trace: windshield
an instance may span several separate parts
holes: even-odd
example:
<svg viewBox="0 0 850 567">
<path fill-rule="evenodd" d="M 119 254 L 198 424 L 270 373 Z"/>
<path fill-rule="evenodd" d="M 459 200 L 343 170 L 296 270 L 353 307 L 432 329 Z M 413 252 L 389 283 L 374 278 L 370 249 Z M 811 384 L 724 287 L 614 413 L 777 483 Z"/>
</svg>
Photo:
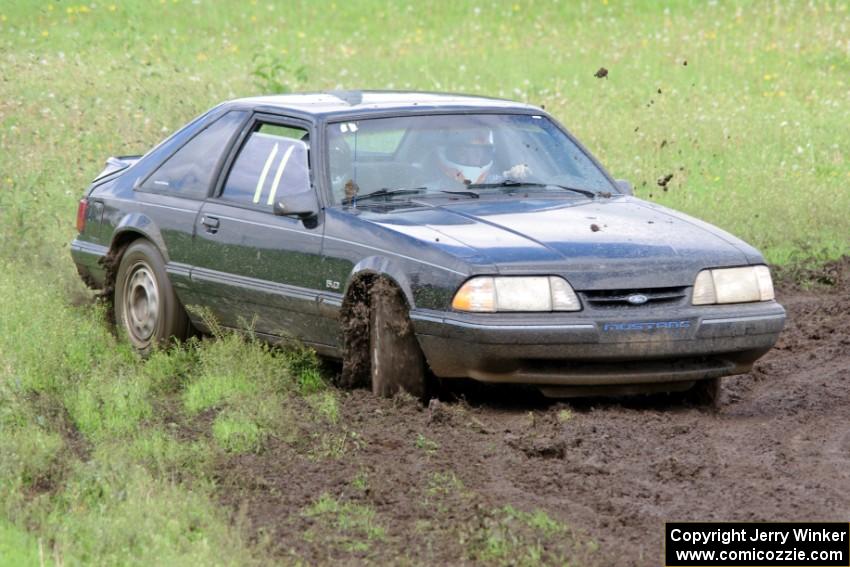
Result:
<svg viewBox="0 0 850 567">
<path fill-rule="evenodd" d="M 369 119 L 328 124 L 328 147 L 330 178 L 334 202 L 348 203 L 381 190 L 384 198 L 404 198 L 449 192 L 479 196 L 487 193 L 535 190 L 567 193 L 564 188 L 596 193 L 614 189 L 604 174 L 569 137 L 544 116 L 495 114 L 461 115 L 456 114 Z"/>
</svg>

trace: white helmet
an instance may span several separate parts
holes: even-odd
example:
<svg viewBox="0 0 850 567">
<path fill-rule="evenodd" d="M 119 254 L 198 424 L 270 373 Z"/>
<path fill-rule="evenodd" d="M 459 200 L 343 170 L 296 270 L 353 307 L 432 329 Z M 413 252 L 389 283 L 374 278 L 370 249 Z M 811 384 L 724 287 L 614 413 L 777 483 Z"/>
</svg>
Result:
<svg viewBox="0 0 850 567">
<path fill-rule="evenodd" d="M 458 131 L 450 133 L 444 143 L 438 147 L 437 154 L 441 167 L 446 175 L 457 181 L 465 183 L 478 183 L 483 182 L 493 165 L 494 151 L 494 138 L 492 130 L 485 128 L 478 128 Z"/>
</svg>

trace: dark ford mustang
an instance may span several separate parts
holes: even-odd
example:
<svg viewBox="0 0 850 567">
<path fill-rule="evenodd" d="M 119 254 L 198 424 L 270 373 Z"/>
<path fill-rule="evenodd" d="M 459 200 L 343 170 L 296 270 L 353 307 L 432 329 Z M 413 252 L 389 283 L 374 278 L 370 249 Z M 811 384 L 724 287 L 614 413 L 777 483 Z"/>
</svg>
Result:
<svg viewBox="0 0 850 567">
<path fill-rule="evenodd" d="M 80 203 L 72 256 L 87 284 L 113 293 L 116 322 L 141 353 L 172 337 L 184 338 L 194 329 L 207 330 L 205 310 L 226 328 L 252 328 L 258 337 L 272 341 L 296 339 L 325 355 L 343 359 L 343 383 L 370 383 L 376 393 L 388 395 L 402 388 L 417 396 L 425 395 L 428 376 L 473 378 L 481 381 L 533 384 L 550 397 L 655 390 L 688 390 L 699 399 L 711 399 L 722 376 L 744 372 L 776 342 L 786 315 L 775 301 L 770 273 L 758 251 L 720 229 L 633 196 L 628 182 L 614 180 L 578 141 L 540 108 L 507 101 L 455 95 L 383 92 L 333 92 L 246 99 L 225 103 L 197 118 L 144 156 L 111 158 Z"/>
</svg>

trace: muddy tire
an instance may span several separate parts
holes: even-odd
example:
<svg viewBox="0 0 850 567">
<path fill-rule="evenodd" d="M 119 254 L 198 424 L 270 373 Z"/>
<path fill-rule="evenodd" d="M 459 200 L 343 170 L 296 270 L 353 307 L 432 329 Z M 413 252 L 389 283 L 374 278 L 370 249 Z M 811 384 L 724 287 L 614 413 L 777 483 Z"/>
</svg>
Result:
<svg viewBox="0 0 850 567">
<path fill-rule="evenodd" d="M 155 345 L 165 344 L 172 338 L 183 340 L 190 334 L 191 324 L 183 307 L 180 303 L 166 274 L 163 259 L 159 251 L 151 242 L 142 239 L 134 241 L 126 250 L 121 259 L 116 276 L 113 301 L 113 306 L 116 324 L 119 332 L 125 335 L 134 348 L 142 354 L 148 354 Z"/>
<path fill-rule="evenodd" d="M 685 402 L 698 406 L 709 408 L 716 408 L 719 404 L 721 388 L 721 378 L 698 380 L 688 391 L 684 392 Z"/>
<path fill-rule="evenodd" d="M 380 280 L 371 288 L 369 338 L 370 369 L 372 392 L 378 396 L 390 397 L 403 390 L 417 399 L 424 400 L 427 393 L 427 372 L 425 359 L 415 336 L 401 291 L 397 287 Z"/>
</svg>

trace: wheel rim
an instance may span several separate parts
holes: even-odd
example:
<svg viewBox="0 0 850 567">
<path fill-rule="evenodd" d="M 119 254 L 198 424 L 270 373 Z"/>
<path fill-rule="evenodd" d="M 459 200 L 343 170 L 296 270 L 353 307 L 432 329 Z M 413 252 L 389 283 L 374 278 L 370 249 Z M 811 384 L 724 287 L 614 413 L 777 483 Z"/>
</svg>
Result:
<svg viewBox="0 0 850 567">
<path fill-rule="evenodd" d="M 139 263 L 130 270 L 125 288 L 124 301 L 125 324 L 131 336 L 139 342 L 148 342 L 154 334 L 159 320 L 159 293 L 157 283 L 150 267 L 144 263 Z"/>
</svg>

